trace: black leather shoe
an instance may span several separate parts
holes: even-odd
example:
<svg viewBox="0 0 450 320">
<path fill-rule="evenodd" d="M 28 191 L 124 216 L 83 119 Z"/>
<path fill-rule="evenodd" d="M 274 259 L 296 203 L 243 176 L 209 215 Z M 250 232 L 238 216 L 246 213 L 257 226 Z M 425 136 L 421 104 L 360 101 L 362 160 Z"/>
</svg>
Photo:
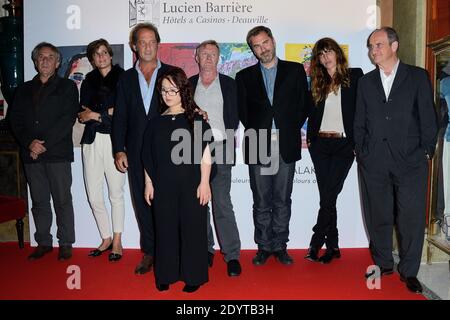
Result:
<svg viewBox="0 0 450 320">
<path fill-rule="evenodd" d="M 241 267 L 239 260 L 234 259 L 227 262 L 227 270 L 228 276 L 238 276 L 240 275 L 242 270 Z"/>
<path fill-rule="evenodd" d="M 329 250 L 327 249 L 324 255 L 319 258 L 319 261 L 323 264 L 327 264 L 331 262 L 334 258 L 339 258 L 341 257 L 340 250 L 338 249 L 331 249 Z"/>
<path fill-rule="evenodd" d="M 304 258 L 308 260 L 314 262 L 319 262 L 318 251 L 320 251 L 312 247 L 310 247 L 307 254 Z"/>
<path fill-rule="evenodd" d="M 28 256 L 28 260 L 32 261 L 35 260 L 42 258 L 44 255 L 52 251 L 54 247 L 50 246 L 44 246 L 38 245 L 32 253 Z"/>
<path fill-rule="evenodd" d="M 380 270 L 380 276 L 385 276 L 393 274 L 393 268 L 387 268 L 381 267 Z M 365 278 L 367 279 L 375 275 L 375 269 L 369 272 L 365 273 Z"/>
<path fill-rule="evenodd" d="M 156 287 L 158 291 L 167 291 L 169 289 L 169 285 L 167 284 L 157 284 Z"/>
<path fill-rule="evenodd" d="M 107 251 L 112 250 L 112 242 L 109 247 L 108 247 L 104 250 L 99 250 L 98 248 L 93 250 L 89 252 L 88 256 L 95 257 L 99 257 L 97 256 L 103 255 L 101 254 Z"/>
<path fill-rule="evenodd" d="M 151 271 L 153 264 L 153 257 L 149 255 L 145 254 L 144 255 L 140 263 L 136 266 L 135 270 L 135 274 L 144 274 L 150 271 Z"/>
<path fill-rule="evenodd" d="M 258 250 L 255 257 L 254 257 L 252 261 L 254 265 L 263 265 L 271 255 L 271 253 L 267 251 L 263 250 Z"/>
<path fill-rule="evenodd" d="M 72 247 L 70 246 L 60 246 L 59 249 L 58 256 L 58 260 L 61 261 L 67 260 L 71 258 L 72 256 Z"/>
<path fill-rule="evenodd" d="M 185 285 L 183 289 L 183 292 L 192 293 L 198 290 L 200 286 L 198 285 L 193 286 L 189 285 Z"/>
<path fill-rule="evenodd" d="M 293 258 L 289 255 L 286 249 L 285 249 L 283 250 L 282 250 L 274 252 L 274 256 L 278 259 L 279 262 L 285 265 L 289 265 L 294 263 L 294 262 Z"/>
<path fill-rule="evenodd" d="M 108 257 L 109 261 L 114 262 L 118 261 L 122 258 L 122 254 L 116 253 L 110 253 Z"/>
<path fill-rule="evenodd" d="M 208 251 L 208 266 L 211 268 L 213 265 L 214 255 L 215 254 Z"/>
<path fill-rule="evenodd" d="M 402 275 L 400 275 L 400 278 L 402 282 L 405 282 L 406 286 L 407 287 L 409 291 L 416 293 L 422 293 L 423 289 L 421 284 L 416 277 L 405 277 Z"/>
</svg>

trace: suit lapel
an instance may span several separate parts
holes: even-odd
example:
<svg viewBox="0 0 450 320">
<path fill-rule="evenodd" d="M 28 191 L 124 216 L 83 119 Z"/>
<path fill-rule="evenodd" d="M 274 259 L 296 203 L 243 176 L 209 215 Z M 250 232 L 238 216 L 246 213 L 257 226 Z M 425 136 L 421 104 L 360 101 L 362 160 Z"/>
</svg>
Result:
<svg viewBox="0 0 450 320">
<path fill-rule="evenodd" d="M 284 75 L 284 71 L 285 65 L 283 60 L 279 59 L 278 58 L 277 71 L 274 86 L 274 92 L 273 101 L 273 105 L 275 105 L 276 98 L 279 91 L 280 85 L 283 79 L 282 80 L 282 75 Z"/>
<path fill-rule="evenodd" d="M 385 97 L 385 94 L 382 83 L 379 69 L 377 68 L 373 74 L 372 81 L 377 90 L 379 95 L 381 96 L 384 101 Z"/>
<path fill-rule="evenodd" d="M 263 77 L 260 63 L 259 63 L 255 65 L 255 70 L 254 68 L 255 77 L 257 84 L 257 85 L 259 88 L 256 89 L 260 92 L 263 92 L 267 106 L 269 106 L 271 105 L 267 93 Z"/>
<path fill-rule="evenodd" d="M 397 72 L 395 76 L 393 84 L 389 94 L 389 97 L 393 96 L 392 95 L 399 87 L 404 81 L 405 78 L 407 74 L 407 70 L 406 65 L 401 62 L 400 61 L 398 68 L 397 67 Z"/>
<path fill-rule="evenodd" d="M 228 103 L 228 95 L 229 97 L 228 91 L 228 87 L 226 86 L 222 76 L 219 72 L 218 74 L 219 78 L 219 83 L 222 95 L 223 101 L 223 111 L 224 119 L 226 118 L 225 115 L 227 109 Z"/>
<path fill-rule="evenodd" d="M 140 109 L 143 113 L 145 116 L 145 108 L 144 103 L 142 97 L 142 93 L 140 87 L 139 76 L 137 70 L 134 69 L 133 78 L 132 76 L 133 82 L 133 84 L 131 85 L 135 86 L 136 89 L 133 91 L 131 92 L 139 92 L 139 96 L 135 98 L 139 101 L 138 102 L 139 106 L 140 104 Z"/>
<path fill-rule="evenodd" d="M 320 129 L 320 126 L 322 122 L 324 112 L 325 100 L 321 100 L 317 106 L 315 106 L 317 114 L 316 121 L 317 129 L 317 133 Z"/>
<path fill-rule="evenodd" d="M 155 108 L 158 108 L 158 99 L 159 99 L 156 88 L 158 79 L 162 68 L 162 65 L 161 68 L 157 70 L 157 72 L 155 81 L 155 85 L 153 89 L 152 98 L 150 102 L 150 105 L 147 114 L 148 117 L 151 117 L 152 115 L 153 114 L 157 115 L 155 114 L 159 113 L 159 110 L 155 110 Z"/>
<path fill-rule="evenodd" d="M 341 85 L 341 106 L 343 121 L 345 125 L 345 120 L 347 113 L 346 106 L 350 105 L 351 103 L 349 100 L 350 88 L 348 87 L 342 87 Z"/>
</svg>

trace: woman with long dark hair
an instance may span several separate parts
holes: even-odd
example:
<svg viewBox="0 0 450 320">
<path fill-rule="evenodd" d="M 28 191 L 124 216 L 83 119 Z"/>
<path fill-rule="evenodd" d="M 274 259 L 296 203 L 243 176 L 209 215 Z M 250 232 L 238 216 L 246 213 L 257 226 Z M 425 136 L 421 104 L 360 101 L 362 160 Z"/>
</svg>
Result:
<svg viewBox="0 0 450 320">
<path fill-rule="evenodd" d="M 208 136 L 212 138 L 209 125 L 196 112 L 197 107 L 194 101 L 190 84 L 183 70 L 174 66 L 162 75 L 157 84 L 157 88 L 161 95 L 162 115 L 150 120 L 144 138 L 142 157 L 145 170 L 145 198 L 148 204 L 153 206 L 155 226 L 155 278 L 156 286 L 159 291 L 169 290 L 169 285 L 180 280 L 185 282 L 184 292 L 193 292 L 208 281 L 207 220 L 207 205 L 211 198 L 210 184 L 211 160 L 208 144 Z"/>
<path fill-rule="evenodd" d="M 313 228 L 314 233 L 311 239 L 309 250 L 305 258 L 312 261 L 319 261 L 323 263 L 329 263 L 335 258 L 341 258 L 338 243 L 337 214 L 336 206 L 337 198 L 342 189 L 346 178 L 354 159 L 353 123 L 355 111 L 357 87 L 358 79 L 364 74 L 360 68 L 348 68 L 348 63 L 343 51 L 336 41 L 330 38 L 324 38 L 317 41 L 313 49 L 311 65 L 311 88 L 313 103 L 308 121 L 307 138 L 309 151 L 314 165 L 320 197 L 320 207 L 316 224 Z M 318 253 L 325 243 L 327 252 L 319 258 Z"/>
</svg>

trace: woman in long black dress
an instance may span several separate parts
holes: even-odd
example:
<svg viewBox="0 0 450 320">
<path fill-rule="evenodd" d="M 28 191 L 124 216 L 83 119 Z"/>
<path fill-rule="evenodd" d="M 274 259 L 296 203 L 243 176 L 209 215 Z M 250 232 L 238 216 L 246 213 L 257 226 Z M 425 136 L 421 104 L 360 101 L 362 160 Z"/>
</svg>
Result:
<svg viewBox="0 0 450 320">
<path fill-rule="evenodd" d="M 314 233 L 311 239 L 309 251 L 305 258 L 311 261 L 319 261 L 323 263 L 329 263 L 335 258 L 341 258 L 338 243 L 337 214 L 336 206 L 337 198 L 343 187 L 345 180 L 354 160 L 353 122 L 355 112 L 357 85 L 359 78 L 364 74 L 360 68 L 349 68 L 343 51 L 334 39 L 324 38 L 316 42 L 313 51 L 311 65 L 311 88 L 314 105 L 309 115 L 307 137 L 309 151 L 314 165 L 320 196 L 320 207 L 316 224 L 313 229 Z M 318 253 L 324 243 L 327 248 L 325 254 L 319 258 Z"/>
<path fill-rule="evenodd" d="M 170 68 L 158 81 L 157 88 L 161 94 L 162 115 L 150 121 L 144 137 L 143 152 L 143 160 L 145 171 L 145 198 L 148 204 L 153 206 L 155 223 L 155 278 L 156 286 L 159 291 L 169 290 L 169 285 L 180 280 L 185 282 L 184 292 L 193 292 L 208 281 L 207 230 L 206 226 L 207 212 L 207 205 L 211 197 L 210 185 L 211 159 L 208 145 L 203 136 L 213 136 L 206 131 L 211 128 L 201 117 L 195 114 L 196 105 L 194 101 L 189 82 L 183 70 L 179 68 Z"/>
</svg>

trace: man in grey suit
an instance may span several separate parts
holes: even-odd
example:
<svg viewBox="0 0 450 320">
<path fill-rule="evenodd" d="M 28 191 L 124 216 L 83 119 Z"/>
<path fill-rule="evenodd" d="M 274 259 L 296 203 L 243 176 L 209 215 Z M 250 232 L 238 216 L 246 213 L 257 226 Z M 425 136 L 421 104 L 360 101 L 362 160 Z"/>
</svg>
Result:
<svg viewBox="0 0 450 320">
<path fill-rule="evenodd" d="M 424 69 L 402 63 L 397 56 L 399 41 L 396 31 L 388 26 L 372 32 L 368 39 L 369 56 L 378 67 L 361 78 L 359 83 L 354 128 L 355 146 L 361 181 L 361 191 L 365 221 L 370 239 L 370 248 L 375 264 L 379 267 L 381 276 L 393 273 L 392 238 L 394 223 L 398 228 L 400 261 L 398 268 L 401 279 L 410 291 L 422 293 L 422 287 L 416 276 L 419 269 L 424 237 L 426 204 L 428 164 L 434 153 L 438 128 L 436 112 L 433 103 L 432 89 L 427 73 Z M 376 272 L 368 272 L 366 278 L 372 277 Z"/>
</svg>

